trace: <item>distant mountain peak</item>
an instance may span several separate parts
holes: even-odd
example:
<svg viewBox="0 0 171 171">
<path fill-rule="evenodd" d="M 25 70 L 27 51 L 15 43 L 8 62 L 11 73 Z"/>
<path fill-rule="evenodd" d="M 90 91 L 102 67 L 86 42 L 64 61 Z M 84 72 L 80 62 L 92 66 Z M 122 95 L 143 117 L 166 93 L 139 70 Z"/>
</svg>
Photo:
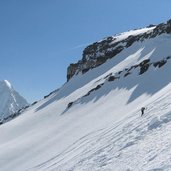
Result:
<svg viewBox="0 0 171 171">
<path fill-rule="evenodd" d="M 12 88 L 11 84 L 8 80 L 4 80 L 5 84 L 10 88 Z"/>
<path fill-rule="evenodd" d="M 28 105 L 28 102 L 16 91 L 15 90 L 12 85 L 8 80 L 4 80 L 0 81 L 0 119 L 2 120 L 8 117 L 22 108 Z"/>
<path fill-rule="evenodd" d="M 0 84 L 4 84 L 6 86 L 10 89 L 12 89 L 12 87 L 11 83 L 7 80 L 4 80 L 0 82 Z"/>
</svg>

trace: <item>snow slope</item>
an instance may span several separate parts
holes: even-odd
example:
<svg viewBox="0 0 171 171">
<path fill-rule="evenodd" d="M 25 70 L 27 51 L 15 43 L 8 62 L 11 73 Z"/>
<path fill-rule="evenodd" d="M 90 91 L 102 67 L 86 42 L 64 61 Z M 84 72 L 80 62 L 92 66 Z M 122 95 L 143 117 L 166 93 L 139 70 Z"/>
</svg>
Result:
<svg viewBox="0 0 171 171">
<path fill-rule="evenodd" d="M 171 79 L 169 73 L 171 73 L 171 60 L 168 60 L 166 64 L 160 68 L 152 66 L 143 74 L 139 75 L 138 68 L 135 68 L 130 75 L 124 77 L 125 69 L 138 64 L 147 58 L 152 62 L 156 62 L 171 55 L 171 51 L 170 47 L 171 41 L 171 35 L 167 34 L 163 34 L 152 39 L 148 39 L 141 42 L 137 42 L 125 49 L 115 57 L 100 66 L 89 71 L 83 75 L 78 75 L 62 86 L 61 89 L 31 107 L 21 115 L 13 120 L 0 126 L 0 166 L 2 171 L 81 171 L 143 171 L 171 170 L 171 138 L 170 134 L 171 128 Z M 118 71 L 122 71 L 120 79 L 110 82 L 105 79 L 110 74 L 117 75 Z M 141 117 L 140 108 L 146 106 L 145 116 Z M 101 84 L 104 84 L 98 89 L 91 91 Z M 67 105 L 72 102 L 70 109 Z"/>
<path fill-rule="evenodd" d="M 20 96 L 18 92 L 16 92 L 12 86 L 9 81 L 5 80 L 4 81 L 0 81 L 0 118 L 2 121 L 5 117 L 6 118 L 12 114 L 16 112 L 20 109 L 28 105 L 27 101 L 21 96 Z"/>
<path fill-rule="evenodd" d="M 114 36 L 112 36 L 114 40 L 111 44 L 114 43 L 121 41 L 128 38 L 130 36 L 132 36 L 141 35 L 141 34 L 153 31 L 154 28 L 156 28 L 156 26 L 152 26 L 154 27 L 144 28 L 132 30 L 126 32 L 120 33 L 122 34 L 117 34 Z M 105 39 L 101 40 L 102 41 Z"/>
</svg>

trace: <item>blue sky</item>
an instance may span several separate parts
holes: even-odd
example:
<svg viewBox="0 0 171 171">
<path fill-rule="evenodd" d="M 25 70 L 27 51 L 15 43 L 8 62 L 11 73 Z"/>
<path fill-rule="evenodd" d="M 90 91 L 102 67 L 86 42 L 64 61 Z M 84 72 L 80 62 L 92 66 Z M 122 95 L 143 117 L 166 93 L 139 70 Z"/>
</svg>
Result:
<svg viewBox="0 0 171 171">
<path fill-rule="evenodd" d="M 62 85 L 66 80 L 66 74 L 67 66 L 81 58 L 82 51 L 85 46 L 90 43 L 101 39 L 101 38 L 132 29 L 146 26 L 150 24 L 157 24 L 165 21 L 171 18 L 171 0 L 86 0 L 6 0 L 0 0 L 0 80 L 6 79 L 10 81 L 17 91 L 18 91 L 30 102 L 40 99 L 45 95 Z"/>
</svg>

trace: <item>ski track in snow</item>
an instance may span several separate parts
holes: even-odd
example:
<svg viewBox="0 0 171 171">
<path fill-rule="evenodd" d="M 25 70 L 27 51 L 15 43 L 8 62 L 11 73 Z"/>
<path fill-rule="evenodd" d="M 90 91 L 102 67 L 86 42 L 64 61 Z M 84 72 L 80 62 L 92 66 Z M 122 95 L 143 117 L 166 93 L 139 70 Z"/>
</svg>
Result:
<svg viewBox="0 0 171 171">
<path fill-rule="evenodd" d="M 171 125 L 166 123 L 171 122 L 171 94 L 167 94 L 164 98 L 160 97 L 153 103 L 147 105 L 147 109 L 144 116 L 140 118 L 140 111 L 136 112 L 120 121 L 95 132 L 93 132 L 83 137 L 77 141 L 71 146 L 59 155 L 46 162 L 45 163 L 34 168 L 36 170 L 40 170 L 47 171 L 45 170 L 62 171 L 111 171 L 115 170 L 118 171 L 129 171 L 134 170 L 138 171 L 147 170 L 149 171 L 170 170 L 170 166 L 169 161 L 171 161 L 171 137 L 169 133 L 171 130 Z"/>
</svg>

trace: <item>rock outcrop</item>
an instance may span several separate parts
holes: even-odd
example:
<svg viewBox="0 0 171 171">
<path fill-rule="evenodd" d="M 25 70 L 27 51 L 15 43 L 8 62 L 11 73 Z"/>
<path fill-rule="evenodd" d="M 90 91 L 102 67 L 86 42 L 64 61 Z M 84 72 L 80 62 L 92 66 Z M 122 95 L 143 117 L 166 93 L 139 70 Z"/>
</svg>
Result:
<svg viewBox="0 0 171 171">
<path fill-rule="evenodd" d="M 83 96 L 79 98 L 72 102 L 68 103 L 68 105 L 66 111 L 83 98 L 88 96 L 92 93 L 98 90 L 106 84 L 104 83 L 111 82 L 112 82 L 126 77 L 130 75 L 134 72 L 135 69 L 138 70 L 138 75 L 141 75 L 148 71 L 149 68 L 151 67 L 160 68 L 164 66 L 171 58 L 171 56 L 169 56 L 167 57 L 155 62 L 150 62 L 150 59 L 146 59 L 144 60 L 140 63 L 136 65 L 131 66 L 130 68 L 126 68 L 122 71 L 120 71 L 117 73 L 111 73 L 105 77 L 103 79 L 103 83 L 98 84 L 97 86 L 89 91 Z M 100 81 L 102 82 L 102 78 Z"/>
<path fill-rule="evenodd" d="M 162 23 L 156 26 L 152 25 L 148 26 L 149 30 L 139 34 L 135 34 L 131 35 L 131 34 L 123 39 L 120 39 L 120 35 L 112 36 L 106 38 L 101 41 L 97 42 L 94 43 L 85 48 L 83 52 L 82 59 L 77 62 L 78 63 L 70 64 L 70 65 L 67 70 L 67 81 L 69 81 L 73 76 L 78 74 L 79 73 L 83 74 L 92 69 L 101 65 L 107 61 L 109 59 L 113 58 L 123 50 L 126 48 L 130 47 L 134 42 L 138 41 L 142 41 L 146 39 L 153 38 L 164 33 L 169 34 L 171 33 L 171 20 L 170 20 L 165 23 Z"/>
</svg>

